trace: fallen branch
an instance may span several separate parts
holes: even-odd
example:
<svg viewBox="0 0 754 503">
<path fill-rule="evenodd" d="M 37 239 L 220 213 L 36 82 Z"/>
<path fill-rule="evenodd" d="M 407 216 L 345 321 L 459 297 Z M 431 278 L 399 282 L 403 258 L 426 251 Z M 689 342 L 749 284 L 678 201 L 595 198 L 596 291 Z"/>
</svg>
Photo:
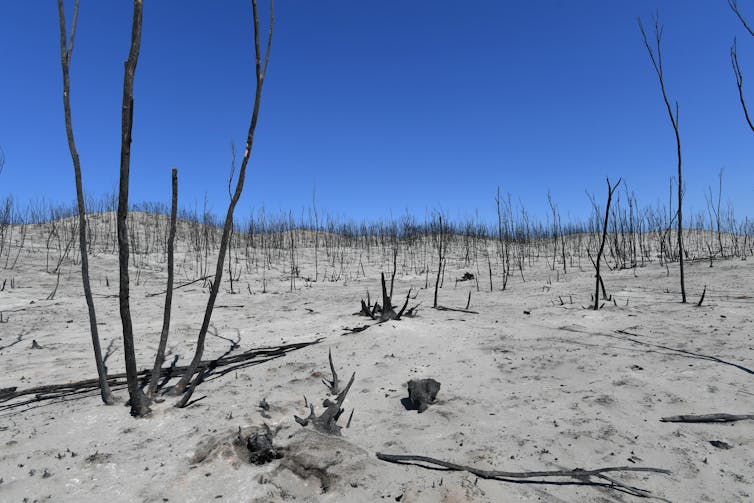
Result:
<svg viewBox="0 0 754 503">
<path fill-rule="evenodd" d="M 99 392 L 99 380 L 95 378 L 75 382 L 40 386 L 19 390 L 13 387 L 0 390 L 0 411 L 16 408 L 30 403 L 63 398 L 70 395 L 86 394 L 94 394 Z M 219 359 L 202 361 L 197 367 L 196 373 L 202 373 L 214 363 L 213 370 L 217 370 L 211 379 L 220 377 L 232 371 L 261 363 L 284 356 L 288 353 L 321 342 L 321 337 L 313 341 L 252 349 L 239 354 L 225 357 Z M 186 366 L 172 366 L 160 370 L 160 376 L 165 378 L 161 384 L 161 388 L 174 376 L 180 376 L 190 367 Z M 112 388 L 121 388 L 126 386 L 126 373 L 108 375 L 108 382 Z M 144 369 L 137 373 L 138 378 L 148 379 L 153 369 Z M 33 397 L 27 400 L 13 403 L 6 403 L 31 394 Z"/>
<path fill-rule="evenodd" d="M 457 308 L 452 308 L 440 305 L 439 305 L 434 309 L 442 311 L 449 311 L 466 313 L 471 314 L 479 314 L 479 312 L 467 309 Z"/>
<path fill-rule="evenodd" d="M 754 370 L 748 368 L 738 364 L 721 359 L 715 356 L 707 355 L 676 348 L 646 342 L 631 338 L 632 337 L 619 337 L 608 334 L 599 334 L 611 337 L 626 340 L 643 345 L 656 347 L 667 350 L 691 356 L 692 357 L 720 363 L 727 365 L 732 366 L 749 374 L 754 374 Z M 641 335 L 622 330 L 617 330 L 616 332 L 621 334 L 639 336 Z"/>
<path fill-rule="evenodd" d="M 734 422 L 744 420 L 754 420 L 754 414 L 749 414 L 739 415 L 723 413 L 716 413 L 714 414 L 692 415 L 682 415 L 663 417 L 659 421 L 664 422 L 702 423 L 721 423 Z"/>
<path fill-rule="evenodd" d="M 378 452 L 375 457 L 384 461 L 399 464 L 410 464 L 425 463 L 417 466 L 434 469 L 438 467 L 451 471 L 464 471 L 472 474 L 480 478 L 504 481 L 515 481 L 520 482 L 529 479 L 555 477 L 576 479 L 580 484 L 601 486 L 619 490 L 640 497 L 647 497 L 651 495 L 650 491 L 626 485 L 603 474 L 611 472 L 645 472 L 665 474 L 671 474 L 669 470 L 659 468 L 626 466 L 620 467 L 609 467 L 590 470 L 581 469 L 521 472 L 513 472 L 482 469 L 465 465 L 461 465 L 420 455 L 403 455 L 387 454 Z M 589 477 L 596 477 L 608 481 L 608 484 L 591 481 Z M 528 481 L 535 484 L 540 481 Z"/>
<path fill-rule="evenodd" d="M 15 341 L 3 346 L 0 346 L 0 351 L 4 350 L 17 344 L 21 342 L 23 338 L 23 334 L 18 334 L 18 335 Z"/>
<path fill-rule="evenodd" d="M 197 282 L 206 280 L 212 277 L 212 275 L 208 275 L 201 277 L 189 282 L 181 284 L 182 285 L 177 286 L 172 289 L 174 291 L 181 288 L 188 286 Z M 166 294 L 168 290 L 164 290 L 157 293 L 146 293 L 145 297 L 152 297 Z"/>
<path fill-rule="evenodd" d="M 344 335 L 361 332 L 367 329 L 371 326 L 373 325 L 363 325 L 354 327 L 352 328 L 344 327 L 345 332 L 341 335 Z"/>
<path fill-rule="evenodd" d="M 697 353 L 690 351 L 671 347 L 639 340 L 632 337 L 622 337 L 617 335 L 581 330 L 572 326 L 563 326 L 558 329 L 578 333 L 584 333 L 612 338 L 620 340 L 626 340 L 641 345 L 658 348 L 677 353 L 688 358 L 706 360 L 731 366 L 750 374 L 754 375 L 754 370 L 748 368 L 736 363 L 730 362 L 714 356 Z M 625 335 L 636 336 L 642 336 L 642 335 L 623 330 L 616 330 L 616 333 Z"/>
</svg>

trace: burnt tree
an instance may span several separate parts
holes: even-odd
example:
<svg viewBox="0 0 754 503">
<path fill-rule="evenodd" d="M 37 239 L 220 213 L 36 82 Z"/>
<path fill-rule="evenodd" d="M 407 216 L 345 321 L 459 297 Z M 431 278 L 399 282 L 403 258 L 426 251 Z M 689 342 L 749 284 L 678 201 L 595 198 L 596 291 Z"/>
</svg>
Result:
<svg viewBox="0 0 754 503">
<path fill-rule="evenodd" d="M 198 335 L 196 348 L 194 356 L 187 370 L 173 389 L 175 393 L 183 393 L 187 388 L 201 360 L 214 306 L 219 290 L 223 273 L 224 261 L 232 228 L 234 210 L 243 190 L 247 167 L 254 141 L 254 136 L 259 114 L 263 86 L 270 55 L 274 22 L 274 0 L 270 1 L 270 25 L 265 54 L 262 54 L 260 40 L 259 16 L 256 0 L 252 0 L 254 35 L 256 87 L 252 114 L 247 136 L 246 144 L 234 192 L 230 201 L 227 211 L 220 244 L 215 273 L 201 328 Z"/>
<path fill-rule="evenodd" d="M 601 278 L 600 271 L 600 264 L 603 253 L 607 235 L 608 228 L 609 212 L 612 199 L 614 192 L 620 184 L 621 180 L 620 178 L 614 187 L 611 184 L 609 178 L 607 178 L 608 195 L 604 218 L 602 235 L 600 245 L 595 263 L 596 275 L 596 280 L 593 310 L 599 310 L 599 293 L 601 283 L 602 285 L 604 296 L 604 285 Z"/>
<path fill-rule="evenodd" d="M 148 390 L 148 397 L 151 399 L 155 392 L 157 386 L 161 368 L 164 361 L 165 351 L 169 334 L 174 278 L 174 246 L 176 231 L 178 188 L 177 171 L 174 167 L 171 173 L 171 184 L 172 188 L 171 205 L 170 226 L 167 247 L 167 264 L 168 272 L 165 303 L 164 306 L 163 325 Z"/>
<path fill-rule="evenodd" d="M 90 330 L 102 401 L 108 405 L 114 403 L 113 397 L 107 379 L 107 370 L 103 359 L 98 331 L 95 308 L 91 290 L 88 263 L 86 209 L 84 197 L 80 161 L 75 143 L 72 126 L 70 98 L 70 84 L 69 69 L 78 18 L 79 0 L 75 0 L 70 36 L 69 40 L 66 34 L 66 27 L 63 0 L 58 0 L 58 7 L 60 34 L 61 63 L 63 78 L 63 97 L 66 133 L 68 144 L 73 165 L 77 200 L 79 241 L 83 289 L 89 317 Z M 2 162 L 0 162 L 0 172 L 2 169 Z"/>
<path fill-rule="evenodd" d="M 654 19 L 655 48 L 650 44 L 642 22 L 639 17 L 638 21 L 639 27 L 643 40 L 659 82 L 664 103 L 675 135 L 676 145 L 678 182 L 677 239 L 679 254 L 680 282 L 682 299 L 682 303 L 686 303 L 686 297 L 684 271 L 684 258 L 682 216 L 682 195 L 683 189 L 681 143 L 679 131 L 679 106 L 676 100 L 674 112 L 672 108 L 665 89 L 661 47 L 663 28 L 659 21 L 659 17 L 655 14 Z"/>
<path fill-rule="evenodd" d="M 135 72 L 139 54 L 141 36 L 143 0 L 134 0 L 134 7 L 130 48 L 128 57 L 125 63 L 122 106 L 122 127 L 117 225 L 117 232 L 119 256 L 119 306 L 122 325 L 125 363 L 131 411 L 132 416 L 141 417 L 149 412 L 148 402 L 138 383 L 137 368 L 134 345 L 133 329 L 130 310 L 129 289 L 129 235 L 127 226 L 131 137 L 133 122 L 133 87 Z"/>
</svg>

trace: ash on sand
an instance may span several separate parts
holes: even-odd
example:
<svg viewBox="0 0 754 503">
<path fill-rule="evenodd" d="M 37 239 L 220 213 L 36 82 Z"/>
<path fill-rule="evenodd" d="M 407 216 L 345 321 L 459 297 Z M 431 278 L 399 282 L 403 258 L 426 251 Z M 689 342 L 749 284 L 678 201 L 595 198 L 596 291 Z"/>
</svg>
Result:
<svg viewBox="0 0 754 503">
<path fill-rule="evenodd" d="M 267 424 L 260 426 L 247 426 L 220 436 L 209 436 L 200 441 L 191 460 L 195 466 L 226 459 L 235 469 L 252 470 L 250 476 L 258 475 L 259 482 L 268 486 L 270 496 L 287 496 L 311 498 L 321 494 L 354 488 L 364 484 L 365 467 L 369 459 L 368 453 L 341 437 L 326 435 L 307 428 L 297 429 L 278 445 L 273 445 L 280 427 L 271 429 Z M 256 469 L 249 465 L 259 465 Z"/>
</svg>

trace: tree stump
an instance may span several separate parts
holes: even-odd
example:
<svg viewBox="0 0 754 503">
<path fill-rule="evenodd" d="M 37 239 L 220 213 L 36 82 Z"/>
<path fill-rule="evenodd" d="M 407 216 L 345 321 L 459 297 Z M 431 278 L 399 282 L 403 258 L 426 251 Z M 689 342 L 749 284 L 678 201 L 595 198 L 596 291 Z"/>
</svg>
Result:
<svg viewBox="0 0 754 503">
<path fill-rule="evenodd" d="M 411 380 L 408 383 L 408 390 L 409 396 L 408 400 L 415 410 L 416 409 L 420 413 L 426 411 L 430 404 L 435 403 L 437 395 L 441 386 L 439 382 L 430 378 L 431 379 Z"/>
</svg>

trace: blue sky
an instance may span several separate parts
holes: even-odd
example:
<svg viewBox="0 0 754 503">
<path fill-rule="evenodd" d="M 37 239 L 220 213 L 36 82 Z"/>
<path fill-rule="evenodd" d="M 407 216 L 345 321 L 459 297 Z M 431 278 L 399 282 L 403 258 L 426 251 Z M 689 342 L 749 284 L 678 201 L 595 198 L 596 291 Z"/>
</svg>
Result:
<svg viewBox="0 0 754 503">
<path fill-rule="evenodd" d="M 754 135 L 744 122 L 729 61 L 729 47 L 736 34 L 746 87 L 754 107 L 754 39 L 745 33 L 724 0 L 432 1 L 397 2 L 278 0 L 275 31 L 257 135 L 239 216 L 264 205 L 268 214 L 310 207 L 315 186 L 318 206 L 341 218 L 370 219 L 397 217 L 408 211 L 420 218 L 437 208 L 456 218 L 475 214 L 492 219 L 497 185 L 523 203 L 533 215 L 545 217 L 549 190 L 564 216 L 584 217 L 591 209 L 585 190 L 604 198 L 606 176 L 625 179 L 642 204 L 666 204 L 669 179 L 676 171 L 674 136 L 635 20 L 642 15 L 648 28 L 657 9 L 663 23 L 666 84 L 671 99 L 679 101 L 688 211 L 704 209 L 704 192 L 724 167 L 724 198 L 734 205 L 738 218 L 754 216 Z M 250 2 L 231 0 L 219 2 L 145 0 L 141 54 L 136 74 L 131 180 L 131 201 L 169 201 L 170 167 L 178 167 L 182 206 L 200 205 L 205 196 L 216 213 L 225 213 L 231 140 L 242 150 L 253 100 L 254 84 Z M 0 197 L 11 194 L 20 202 L 44 198 L 58 203 L 75 200 L 73 173 L 65 139 L 56 1 L 3 2 L 0 12 L 0 46 L 2 50 L 0 142 L 7 161 L 0 179 Z M 128 2 L 82 0 L 71 70 L 72 115 L 87 193 L 101 195 L 117 187 L 123 64 L 128 51 L 132 5 Z M 754 22 L 754 2 L 740 2 Z"/>
</svg>

